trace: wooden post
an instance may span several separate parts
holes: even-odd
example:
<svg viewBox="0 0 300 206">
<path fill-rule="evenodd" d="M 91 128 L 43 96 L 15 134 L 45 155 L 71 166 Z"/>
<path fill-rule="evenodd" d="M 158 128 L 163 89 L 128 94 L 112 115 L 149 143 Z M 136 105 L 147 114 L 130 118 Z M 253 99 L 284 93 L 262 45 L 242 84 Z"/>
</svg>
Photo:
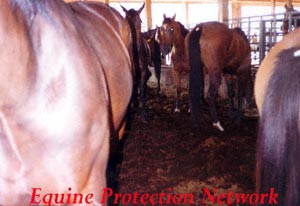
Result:
<svg viewBox="0 0 300 206">
<path fill-rule="evenodd" d="M 220 22 L 227 22 L 228 18 L 229 20 L 228 15 L 228 2 L 230 1 L 226 0 L 218 0 L 218 7 L 219 9 L 218 18 Z"/>
<path fill-rule="evenodd" d="M 186 21 L 186 26 L 187 24 L 189 28 L 190 27 L 189 20 L 189 14 L 188 16 L 189 12 L 188 14 L 189 6 L 187 1 L 184 1 L 185 7 L 185 15 L 186 19 L 185 17 Z"/>
<path fill-rule="evenodd" d="M 286 5 L 290 8 L 292 5 L 292 0 L 286 0 Z"/>
<path fill-rule="evenodd" d="M 109 0 L 104 0 L 104 3 L 108 5 L 109 5 Z"/>
<path fill-rule="evenodd" d="M 151 0 L 145 0 L 146 17 L 147 19 L 147 26 L 148 30 L 152 29 L 152 10 L 151 6 L 152 2 Z"/>
<path fill-rule="evenodd" d="M 276 4 L 275 0 L 271 0 L 272 5 L 272 9 L 271 14 L 274 15 L 275 15 L 275 10 Z"/>
<path fill-rule="evenodd" d="M 231 17 L 232 19 L 241 18 L 241 3 L 235 0 L 231 2 L 232 12 L 232 17 Z"/>
</svg>

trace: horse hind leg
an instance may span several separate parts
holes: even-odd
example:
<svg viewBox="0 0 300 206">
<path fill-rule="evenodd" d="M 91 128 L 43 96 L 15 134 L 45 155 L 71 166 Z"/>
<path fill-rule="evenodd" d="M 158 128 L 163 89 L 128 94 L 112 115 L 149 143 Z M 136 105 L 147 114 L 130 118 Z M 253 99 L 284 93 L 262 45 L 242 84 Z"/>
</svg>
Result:
<svg viewBox="0 0 300 206">
<path fill-rule="evenodd" d="M 221 125 L 217 115 L 216 103 L 216 99 L 218 94 L 218 90 L 220 86 L 221 82 L 221 73 L 217 71 L 210 74 L 210 82 L 208 94 L 208 100 L 210 113 L 213 125 L 215 127 L 221 131 L 224 131 L 223 127 Z"/>
<path fill-rule="evenodd" d="M 246 92 L 247 86 L 249 87 L 250 91 L 249 93 L 253 93 L 252 90 L 252 82 L 251 75 L 250 71 L 246 73 L 245 72 L 241 75 L 239 76 L 238 81 L 238 99 L 237 112 L 235 120 L 238 122 L 239 122 L 242 120 L 243 116 L 243 100 L 246 95 Z"/>
<path fill-rule="evenodd" d="M 228 92 L 229 104 L 229 117 L 233 119 L 234 117 L 234 95 L 235 97 L 234 86 L 232 76 L 228 75 L 226 75 L 226 80 Z"/>
</svg>

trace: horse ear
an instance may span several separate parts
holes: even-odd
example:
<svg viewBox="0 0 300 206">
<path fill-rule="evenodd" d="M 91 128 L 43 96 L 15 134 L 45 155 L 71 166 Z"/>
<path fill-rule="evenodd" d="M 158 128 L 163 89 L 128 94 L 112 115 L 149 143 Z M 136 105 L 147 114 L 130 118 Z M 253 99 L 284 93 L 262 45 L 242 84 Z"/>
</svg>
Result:
<svg viewBox="0 0 300 206">
<path fill-rule="evenodd" d="M 165 12 L 163 15 L 164 20 L 165 19 L 167 18 Z"/>
<path fill-rule="evenodd" d="M 175 21 L 176 16 L 176 12 L 172 18 L 173 21 Z"/>
<path fill-rule="evenodd" d="M 144 8 L 145 4 L 145 1 L 142 6 L 138 11 L 139 15 L 141 13 Z"/>
<path fill-rule="evenodd" d="M 128 11 L 126 8 L 121 5 L 120 5 L 124 12 L 127 13 Z"/>
</svg>

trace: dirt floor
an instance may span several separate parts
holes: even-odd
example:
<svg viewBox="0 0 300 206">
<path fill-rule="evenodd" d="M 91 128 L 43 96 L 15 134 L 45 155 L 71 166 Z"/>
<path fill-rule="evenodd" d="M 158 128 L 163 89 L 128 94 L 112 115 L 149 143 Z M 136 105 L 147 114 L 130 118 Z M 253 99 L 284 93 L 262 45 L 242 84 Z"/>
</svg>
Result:
<svg viewBox="0 0 300 206">
<path fill-rule="evenodd" d="M 155 197 L 156 201 L 144 203 L 134 204 L 129 195 L 123 199 L 119 198 L 119 205 L 199 205 L 249 205 L 247 204 L 238 204 L 234 203 L 236 198 L 231 198 L 228 203 L 228 193 L 254 193 L 255 150 L 257 123 L 257 116 L 252 114 L 245 116 L 241 124 L 237 124 L 231 121 L 227 115 L 228 108 L 226 102 L 220 101 L 218 110 L 220 118 L 224 127 L 225 131 L 221 132 L 212 127 L 210 122 L 205 123 L 202 127 L 201 133 L 193 134 L 191 127 L 190 115 L 188 113 L 188 98 L 187 94 L 183 95 L 183 110 L 179 113 L 174 113 L 175 97 L 156 96 L 154 89 L 150 89 L 147 102 L 149 115 L 149 123 L 144 123 L 140 115 L 136 116 L 132 124 L 131 130 L 126 138 L 122 141 L 123 145 L 118 177 L 118 188 L 115 192 L 132 195 L 137 191 L 139 195 L 146 194 L 154 194 L 163 192 L 168 195 L 163 196 L 163 201 L 159 201 L 159 195 Z M 191 194 L 194 198 L 192 202 L 188 201 L 184 203 L 180 196 L 177 196 L 177 202 L 172 200 L 171 194 Z M 215 198 L 215 202 L 210 201 L 208 197 L 205 198 L 204 191 L 216 192 Z M 221 198 L 217 203 L 217 194 L 227 194 Z"/>
</svg>

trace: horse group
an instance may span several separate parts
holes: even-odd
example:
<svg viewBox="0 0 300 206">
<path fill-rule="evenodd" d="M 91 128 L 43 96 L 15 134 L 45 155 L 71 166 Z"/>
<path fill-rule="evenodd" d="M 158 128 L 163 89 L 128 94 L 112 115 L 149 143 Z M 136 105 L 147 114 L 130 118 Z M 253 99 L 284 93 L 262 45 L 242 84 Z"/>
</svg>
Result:
<svg viewBox="0 0 300 206">
<path fill-rule="evenodd" d="M 181 78 L 184 72 L 190 72 L 189 83 L 190 105 L 193 120 L 197 125 L 203 116 L 202 112 L 203 108 L 204 75 L 208 74 L 210 78 L 208 94 L 208 101 L 211 119 L 213 125 L 223 132 L 223 129 L 218 118 L 216 106 L 216 100 L 221 81 L 222 75 L 226 76 L 228 87 L 228 95 L 230 99 L 230 112 L 233 116 L 234 97 L 233 76 L 236 76 L 238 80 L 238 105 L 236 117 L 240 121 L 242 114 L 242 100 L 246 93 L 246 89 L 251 87 L 252 83 L 251 76 L 251 50 L 249 41 L 243 31 L 239 28 L 231 29 L 225 24 L 217 22 L 212 22 L 202 23 L 196 26 L 193 30 L 189 31 L 179 22 L 175 20 L 175 14 L 171 19 L 164 15 L 164 19 L 160 29 L 159 42 L 161 46 L 161 52 L 167 52 L 171 46 L 173 46 L 172 57 L 174 78 L 176 83 L 177 95 L 177 103 L 175 111 L 180 111 Z"/>
<path fill-rule="evenodd" d="M 127 18 L 122 17 L 116 10 L 102 3 L 90 2 L 79 2 L 65 3 L 60 0 L 3 0 L 0 4 L 1 71 L 0 92 L 0 158 L 1 162 L 0 179 L 0 205 L 31 205 L 35 204 L 106 205 L 99 194 L 106 186 L 106 169 L 109 155 L 110 139 L 121 137 L 126 120 L 126 113 L 132 104 L 138 106 L 138 93 L 140 92 L 144 119 L 148 120 L 146 108 L 146 83 L 150 76 L 149 67 L 152 59 L 156 68 L 158 82 L 160 78 L 160 54 L 172 50 L 173 71 L 177 90 L 177 100 L 176 111 L 180 110 L 181 76 L 183 72 L 189 72 L 190 105 L 193 119 L 198 125 L 204 103 L 203 98 L 204 75 L 208 74 L 210 78 L 208 97 L 211 119 L 214 126 L 223 130 L 217 115 L 216 98 L 222 75 L 226 77 L 230 102 L 230 112 L 233 112 L 234 98 L 233 79 L 237 77 L 238 87 L 238 99 L 237 120 L 242 116 L 242 99 L 252 84 L 250 73 L 250 45 L 241 28 L 230 29 L 224 24 L 216 22 L 200 23 L 191 32 L 173 18 L 169 18 L 165 16 L 161 27 L 156 30 L 159 42 L 153 44 L 151 57 L 151 41 L 147 41 L 141 31 L 141 20 L 139 16 L 144 6 L 137 10 L 123 8 Z M 260 122 L 257 155 L 257 192 L 265 192 L 270 187 L 274 187 L 280 195 L 280 205 L 299 205 L 299 177 L 300 167 L 298 162 L 299 134 L 299 84 L 300 80 L 299 69 L 300 46 L 296 41 L 300 35 L 300 30 L 288 35 L 274 48 L 261 66 L 256 78 L 255 91 L 257 104 L 261 118 Z M 85 197 L 79 201 L 72 195 L 72 191 Z M 155 34 L 151 34 L 150 39 L 155 40 Z M 51 199 L 50 194 L 57 195 Z"/>
</svg>

